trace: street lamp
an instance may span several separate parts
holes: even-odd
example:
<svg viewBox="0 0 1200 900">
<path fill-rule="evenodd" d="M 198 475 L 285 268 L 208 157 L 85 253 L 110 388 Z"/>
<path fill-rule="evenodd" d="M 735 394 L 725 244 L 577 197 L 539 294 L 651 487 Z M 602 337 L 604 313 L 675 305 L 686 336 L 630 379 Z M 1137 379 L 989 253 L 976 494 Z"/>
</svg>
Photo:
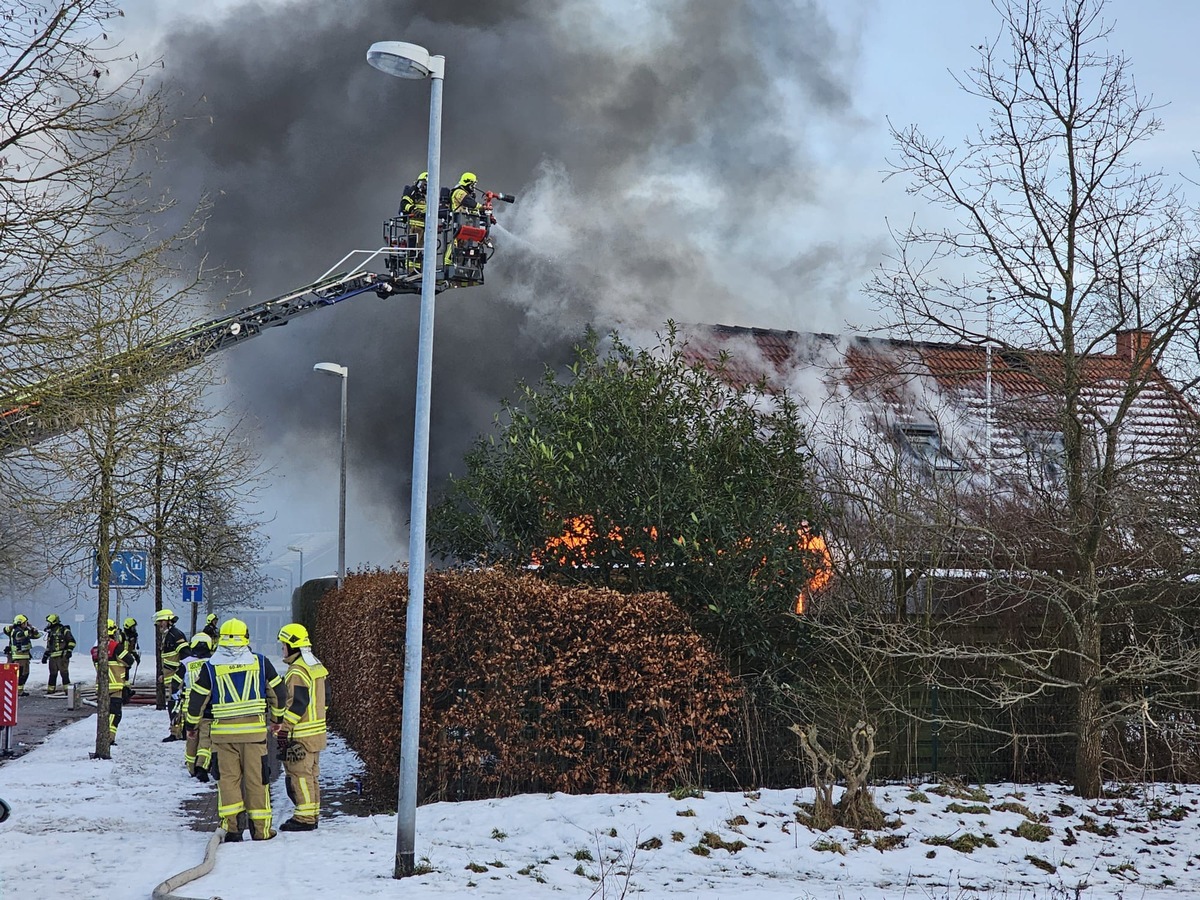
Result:
<svg viewBox="0 0 1200 900">
<path fill-rule="evenodd" d="M 298 553 L 300 558 L 299 563 L 299 581 L 301 592 L 303 589 L 304 582 L 303 573 L 303 563 L 304 553 L 301 547 L 293 545 L 288 545 L 287 550 Z"/>
<path fill-rule="evenodd" d="M 440 185 L 441 110 L 445 60 L 443 56 L 431 56 L 423 46 L 402 42 L 376 42 L 367 50 L 367 63 L 387 74 L 404 78 L 429 78 L 431 86 L 427 162 L 427 196 L 435 221 L 424 229 L 412 478 L 409 555 L 409 596 L 407 608 L 397 833 L 394 878 L 406 877 L 415 873 L 415 840 L 422 648 L 427 493 L 435 294 L 437 266 L 437 221 Z"/>
<path fill-rule="evenodd" d="M 314 371 L 326 373 L 341 378 L 340 452 L 340 474 L 337 587 L 341 590 L 345 577 L 346 490 L 347 456 L 347 402 L 348 368 L 334 363 L 322 362 L 314 365 Z"/>
</svg>

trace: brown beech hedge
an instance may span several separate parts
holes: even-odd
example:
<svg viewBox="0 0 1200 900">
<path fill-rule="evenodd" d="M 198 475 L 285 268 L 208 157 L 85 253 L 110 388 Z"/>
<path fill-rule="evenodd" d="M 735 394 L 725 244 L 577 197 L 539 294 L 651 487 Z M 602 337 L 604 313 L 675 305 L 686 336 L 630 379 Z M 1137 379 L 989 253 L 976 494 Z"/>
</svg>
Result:
<svg viewBox="0 0 1200 900">
<path fill-rule="evenodd" d="M 427 573 L 425 594 L 420 761 L 421 801 L 555 791 L 579 793 L 663 789 L 705 782 L 705 771 L 727 749 L 740 694 L 735 681 L 664 594 L 625 595 L 603 589 L 555 585 L 524 572 L 491 569 Z M 375 790 L 393 790 L 397 782 L 404 664 L 407 572 L 394 570 L 352 574 L 341 591 L 329 591 L 316 606 L 316 650 L 330 669 L 331 724 L 362 757 Z"/>
</svg>

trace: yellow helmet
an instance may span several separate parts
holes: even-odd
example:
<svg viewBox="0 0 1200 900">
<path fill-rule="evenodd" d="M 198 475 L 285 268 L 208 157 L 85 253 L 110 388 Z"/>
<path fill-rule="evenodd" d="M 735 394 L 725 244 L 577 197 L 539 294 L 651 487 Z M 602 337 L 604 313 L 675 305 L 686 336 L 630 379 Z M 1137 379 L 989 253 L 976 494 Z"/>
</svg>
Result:
<svg viewBox="0 0 1200 900">
<path fill-rule="evenodd" d="M 137 623 L 135 619 L 131 617 L 127 617 L 123 623 L 123 628 L 131 628 L 136 627 Z"/>
<path fill-rule="evenodd" d="M 218 615 L 211 613 L 206 616 L 206 624 L 212 624 L 218 622 Z"/>
<path fill-rule="evenodd" d="M 117 627 L 115 621 L 110 618 L 107 621 L 107 630 L 109 634 L 113 634 L 117 631 Z"/>
<path fill-rule="evenodd" d="M 471 172 L 464 172 L 460 178 L 459 185 L 474 185 L 477 181 L 477 176 Z"/>
<path fill-rule="evenodd" d="M 25 624 L 28 622 L 28 618 L 23 614 L 19 614 L 14 617 L 13 622 L 15 624 Z"/>
<path fill-rule="evenodd" d="M 60 617 L 56 613 L 52 613 L 46 616 L 46 620 L 48 624 L 53 625 L 60 623 Z"/>
<path fill-rule="evenodd" d="M 418 182 L 426 182 L 428 179 L 428 172 L 423 171 L 419 175 L 417 179 Z"/>
<path fill-rule="evenodd" d="M 244 647 L 249 645 L 249 635 L 246 623 L 236 618 L 227 619 L 221 626 L 219 634 L 218 645 L 230 647 Z"/>
<path fill-rule="evenodd" d="M 213 648 L 213 639 L 207 632 L 201 631 L 192 637 L 190 644 L 194 649 L 202 646 L 209 650 Z"/>
<path fill-rule="evenodd" d="M 283 627 L 279 633 L 278 638 L 281 643 L 293 649 L 312 646 L 308 631 L 303 625 L 296 623 L 292 623 Z"/>
<path fill-rule="evenodd" d="M 177 621 L 177 617 L 170 608 L 164 608 L 155 613 L 154 620 L 156 623 L 165 622 L 172 622 Z"/>
</svg>

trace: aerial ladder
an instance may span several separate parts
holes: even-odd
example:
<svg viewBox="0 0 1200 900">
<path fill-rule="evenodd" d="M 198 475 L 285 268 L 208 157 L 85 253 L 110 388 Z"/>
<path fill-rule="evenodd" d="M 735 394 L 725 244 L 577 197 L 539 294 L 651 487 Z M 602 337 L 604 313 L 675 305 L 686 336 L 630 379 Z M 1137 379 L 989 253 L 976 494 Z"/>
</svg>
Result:
<svg viewBox="0 0 1200 900">
<path fill-rule="evenodd" d="M 330 307 L 369 292 L 385 299 L 400 294 L 420 294 L 422 261 L 414 230 L 403 215 L 384 222 L 384 245 L 376 250 L 353 250 L 316 281 L 290 292 L 185 328 L 155 341 L 115 354 L 97 365 L 47 379 L 0 399 L 0 456 L 78 428 L 95 406 L 112 402 L 113 395 L 134 395 L 162 378 L 197 364 L 205 357 L 241 343 L 314 310 Z M 483 284 L 484 267 L 495 251 L 491 233 L 493 200 L 514 201 L 512 195 L 484 192 L 484 202 L 475 210 L 439 214 L 436 291 Z M 383 272 L 368 271 L 366 267 L 381 260 Z"/>
</svg>

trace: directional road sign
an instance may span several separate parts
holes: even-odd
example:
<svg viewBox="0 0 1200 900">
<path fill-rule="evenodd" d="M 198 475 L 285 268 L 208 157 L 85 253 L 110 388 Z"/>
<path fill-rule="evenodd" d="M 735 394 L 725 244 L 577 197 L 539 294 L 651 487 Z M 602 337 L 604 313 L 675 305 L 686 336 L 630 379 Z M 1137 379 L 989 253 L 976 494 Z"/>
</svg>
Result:
<svg viewBox="0 0 1200 900">
<path fill-rule="evenodd" d="M 110 586 L 120 588 L 145 589 L 148 585 L 148 551 L 118 551 L 112 556 L 111 567 Z M 94 552 L 90 583 L 91 587 L 99 587 L 99 566 L 97 556 Z"/>
<path fill-rule="evenodd" d="M 203 572 L 184 572 L 182 582 L 182 598 L 184 603 L 203 603 Z"/>
</svg>

